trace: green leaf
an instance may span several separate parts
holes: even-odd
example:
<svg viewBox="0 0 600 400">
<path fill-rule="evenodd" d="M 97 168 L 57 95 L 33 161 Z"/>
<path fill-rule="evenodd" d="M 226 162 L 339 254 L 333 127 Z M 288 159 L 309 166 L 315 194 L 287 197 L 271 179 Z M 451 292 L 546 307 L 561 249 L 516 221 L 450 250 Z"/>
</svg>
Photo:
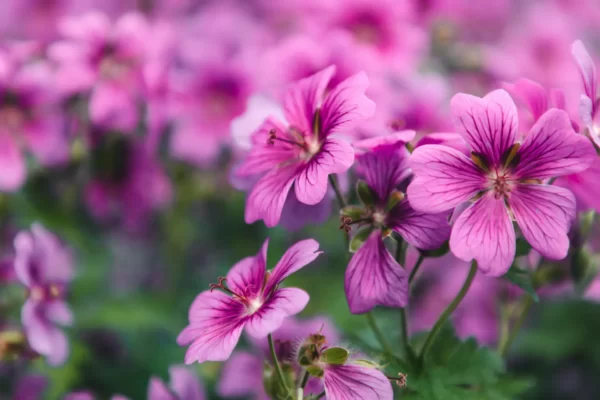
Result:
<svg viewBox="0 0 600 400">
<path fill-rule="evenodd" d="M 371 190 L 366 182 L 360 179 L 357 184 L 357 190 L 358 196 L 361 201 L 364 205 L 370 206 L 374 206 L 377 196 Z"/>
<path fill-rule="evenodd" d="M 373 230 L 372 227 L 366 227 L 355 234 L 355 235 L 352 239 L 349 246 L 349 250 L 351 253 L 355 253 L 362 245 L 367 239 Z"/>
<path fill-rule="evenodd" d="M 532 297 L 535 302 L 539 302 L 539 298 L 534 288 L 531 273 L 527 270 L 522 269 L 513 264 L 510 269 L 503 277 L 512 283 L 519 287 Z"/>
<path fill-rule="evenodd" d="M 342 216 L 351 218 L 353 221 L 361 219 L 362 217 L 365 213 L 365 211 L 363 207 L 355 206 L 347 206 L 341 210 L 341 214 Z"/>
<path fill-rule="evenodd" d="M 523 238 L 517 238 L 516 241 L 516 253 L 515 255 L 516 257 L 528 255 L 532 248 L 530 244 Z"/>
<path fill-rule="evenodd" d="M 343 365 L 347 361 L 349 354 L 348 350 L 338 347 L 331 347 L 322 352 L 321 359 L 324 362 L 328 364 L 339 365 Z"/>
<path fill-rule="evenodd" d="M 322 377 L 324 373 L 324 370 L 321 368 L 317 366 L 311 365 L 306 368 L 306 371 L 310 373 L 309 374 L 315 377 Z"/>
</svg>

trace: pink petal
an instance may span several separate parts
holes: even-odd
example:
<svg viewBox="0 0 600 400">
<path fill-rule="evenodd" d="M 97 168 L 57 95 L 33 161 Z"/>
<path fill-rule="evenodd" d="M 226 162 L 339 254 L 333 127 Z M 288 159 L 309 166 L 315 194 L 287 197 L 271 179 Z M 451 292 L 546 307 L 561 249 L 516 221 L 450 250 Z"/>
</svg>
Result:
<svg viewBox="0 0 600 400">
<path fill-rule="evenodd" d="M 174 366 L 169 368 L 170 384 L 173 390 L 178 396 L 178 400 L 205 400 L 204 390 L 198 378 L 194 372 L 187 368 L 182 366 Z"/>
<path fill-rule="evenodd" d="M 42 165 L 58 165 L 63 164 L 69 159 L 70 153 L 69 144 L 66 137 L 63 133 L 65 121 L 60 118 L 43 118 L 29 124 L 23 133 L 29 149 L 36 157 Z"/>
<path fill-rule="evenodd" d="M 569 246 L 569 239 L 567 235 L 572 221 L 576 213 L 576 206 L 575 199 L 572 193 L 566 189 L 547 185 L 520 185 L 510 193 L 509 203 L 519 226 L 525 237 L 532 247 L 545 257 L 552 259 L 563 259 L 567 254 Z"/>
<path fill-rule="evenodd" d="M 428 134 L 422 137 L 417 144 L 417 148 L 425 145 L 432 144 L 436 145 L 437 144 L 447 146 L 455 149 L 467 155 L 471 154 L 467 144 L 461 135 L 457 133 L 451 132 L 437 132 Z"/>
<path fill-rule="evenodd" d="M 65 301 L 55 300 L 46 304 L 45 309 L 45 313 L 48 320 L 54 323 L 62 325 L 71 325 L 73 322 L 73 314 L 68 305 Z"/>
<path fill-rule="evenodd" d="M 366 96 L 365 92 L 370 83 L 366 74 L 361 71 L 345 80 L 335 87 L 327 96 L 321 110 L 322 125 L 321 132 L 326 136 L 336 132 L 341 132 L 350 128 L 354 124 L 374 115 L 375 109 L 375 103 Z"/>
<path fill-rule="evenodd" d="M 375 149 L 381 146 L 394 145 L 402 141 L 402 145 L 409 142 L 413 140 L 416 134 L 415 130 L 405 130 L 386 135 L 373 137 L 373 138 L 364 139 L 353 143 L 353 146 L 358 149 L 371 150 Z"/>
<path fill-rule="evenodd" d="M 283 167 L 274 169 L 261 178 L 254 187 L 246 201 L 245 222 L 249 224 L 254 222 L 260 219 L 264 219 L 266 227 L 272 227 L 278 224 L 289 191 L 297 175 L 298 166 L 294 164 Z"/>
<path fill-rule="evenodd" d="M 498 165 L 504 152 L 516 142 L 518 130 L 518 116 L 516 106 L 508 93 L 502 89 L 496 90 L 481 98 L 461 93 L 454 96 L 451 101 L 451 108 L 455 126 L 463 136 L 473 151 L 485 157 L 494 165 Z"/>
<path fill-rule="evenodd" d="M 268 398 L 264 392 L 262 378 L 263 360 L 258 356 L 245 352 L 235 352 L 232 356 L 224 365 L 221 371 L 221 375 L 217 387 L 217 392 L 220 397 L 242 397 L 256 394 L 260 397 Z"/>
<path fill-rule="evenodd" d="M 8 133 L 0 129 L 0 191 L 7 192 L 13 192 L 20 188 L 25 182 L 27 171 L 26 165 L 22 153 L 17 144 Z"/>
<path fill-rule="evenodd" d="M 391 255 L 386 248 L 379 231 L 374 231 L 351 259 L 345 274 L 345 291 L 351 313 L 357 314 L 368 312 L 377 305 L 392 307 L 404 307 L 408 302 L 408 274 Z"/>
<path fill-rule="evenodd" d="M 546 90 L 538 82 L 523 78 L 512 84 L 505 85 L 506 89 L 514 96 L 520 98 L 527 106 L 533 117 L 534 121 L 535 121 L 548 110 L 549 104 L 549 99 Z"/>
<path fill-rule="evenodd" d="M 380 370 L 351 364 L 349 365 L 328 365 L 325 370 L 324 379 L 325 392 L 328 399 L 333 400 L 393 400 L 393 390 L 390 382 Z"/>
<path fill-rule="evenodd" d="M 466 261 L 477 260 L 479 269 L 487 275 L 500 276 L 507 272 L 513 262 L 515 254 L 515 234 L 512 222 L 504 202 L 503 198 L 498 199 L 487 193 L 462 213 L 453 227 L 450 238 L 450 250 L 459 258 Z"/>
<path fill-rule="evenodd" d="M 34 351 L 47 357 L 48 364 L 56 366 L 65 362 L 69 352 L 69 346 L 67 338 L 64 333 L 47 319 L 44 310 L 44 304 L 39 304 L 31 300 L 27 300 L 23 306 L 21 313 L 22 324 L 30 346 Z"/>
<path fill-rule="evenodd" d="M 409 202 L 414 209 L 425 212 L 438 213 L 455 207 L 461 203 L 470 199 L 484 188 L 485 180 L 482 173 L 468 157 L 459 151 L 452 148 L 440 145 L 427 145 L 416 148 L 409 160 L 409 165 L 412 169 L 415 177 L 408 187 L 407 192 Z"/>
<path fill-rule="evenodd" d="M 265 293 L 269 293 L 272 288 L 276 286 L 292 274 L 312 262 L 323 252 L 319 251 L 319 243 L 313 239 L 306 239 L 298 242 L 288 249 L 271 272 L 270 276 L 264 290 Z"/>
<path fill-rule="evenodd" d="M 202 167 L 209 165 L 215 160 L 220 151 L 222 142 L 221 138 L 211 134 L 207 134 L 207 128 L 203 125 L 205 124 L 187 120 L 181 122 L 175 127 L 170 144 L 172 154 L 175 158 L 186 161 L 195 165 Z"/>
<path fill-rule="evenodd" d="M 120 129 L 127 131 L 134 128 L 138 117 L 138 111 L 135 97 L 130 93 L 126 87 L 122 87 L 115 83 L 104 83 L 96 85 L 91 95 L 89 106 L 90 119 L 95 123 L 111 128 Z"/>
<path fill-rule="evenodd" d="M 185 355 L 185 363 L 190 364 L 196 361 L 200 363 L 207 361 L 224 361 L 230 356 L 240 337 L 245 321 L 243 317 L 245 310 L 243 304 L 233 299 L 225 293 L 217 291 L 212 292 L 206 291 L 198 295 L 191 306 L 189 312 L 189 325 L 178 335 L 177 342 L 180 346 L 191 344 Z"/>
<path fill-rule="evenodd" d="M 279 328 L 286 317 L 297 314 L 305 308 L 309 300 L 309 295 L 303 290 L 296 288 L 283 288 L 275 291 L 258 310 L 257 312 L 250 316 L 246 325 L 246 332 L 251 336 L 258 338 L 262 338 L 273 332 Z"/>
<path fill-rule="evenodd" d="M 239 294 L 256 295 L 263 287 L 266 268 L 266 259 L 269 239 L 267 239 L 256 256 L 245 258 L 234 265 L 227 275 L 227 284 L 231 290 Z"/>
<path fill-rule="evenodd" d="M 597 72 L 595 64 L 583 44 L 580 40 L 576 40 L 571 46 L 572 53 L 578 66 L 584 89 L 586 96 L 593 102 L 595 102 L 597 95 Z M 595 106 L 591 111 L 592 116 L 595 112 Z"/>
<path fill-rule="evenodd" d="M 387 226 L 402 236 L 404 240 L 414 247 L 427 250 L 436 249 L 442 245 L 449 237 L 450 233 L 450 227 L 446 214 L 434 214 L 424 213 L 416 211 L 412 208 L 407 200 L 403 200 L 391 210 L 388 217 Z"/>
<path fill-rule="evenodd" d="M 314 113 L 320 105 L 327 87 L 331 78 L 335 72 L 335 66 L 330 66 L 307 78 L 301 80 L 291 85 L 284 98 L 284 114 L 286 119 L 290 125 L 298 129 L 305 134 L 312 132 L 312 128 Z"/>
<path fill-rule="evenodd" d="M 354 162 L 354 151 L 351 145 L 342 140 L 332 138 L 328 138 L 323 144 L 321 149 L 299 172 L 295 185 L 295 194 L 299 201 L 305 204 L 312 205 L 319 203 L 325 196 L 328 186 L 328 178 L 329 174 L 346 172 Z"/>
<path fill-rule="evenodd" d="M 586 170 L 577 174 L 567 176 L 559 178 L 555 181 L 555 185 L 566 188 L 574 194 L 577 202 L 577 207 L 579 211 L 585 211 L 593 209 L 600 213 L 600 185 L 596 184 L 600 181 L 600 158 L 597 157 L 591 166 Z"/>
<path fill-rule="evenodd" d="M 296 196 L 294 191 L 290 191 L 284 205 L 279 225 L 289 231 L 296 231 L 307 225 L 317 225 L 325 223 L 331 215 L 332 209 L 332 197 L 328 194 L 318 203 L 314 205 L 308 205 L 299 201 Z"/>
<path fill-rule="evenodd" d="M 148 400 L 178 400 L 176 396 L 172 393 L 161 379 L 155 377 L 151 377 L 148 388 L 147 396 Z"/>
<path fill-rule="evenodd" d="M 569 117 L 564 110 L 552 109 L 547 112 L 535 123 L 520 149 L 519 153 L 520 161 L 513 174 L 523 179 L 541 179 L 571 174 L 585 170 L 590 166 L 597 156 L 592 144 L 585 136 L 576 134 L 573 130 Z"/>
</svg>

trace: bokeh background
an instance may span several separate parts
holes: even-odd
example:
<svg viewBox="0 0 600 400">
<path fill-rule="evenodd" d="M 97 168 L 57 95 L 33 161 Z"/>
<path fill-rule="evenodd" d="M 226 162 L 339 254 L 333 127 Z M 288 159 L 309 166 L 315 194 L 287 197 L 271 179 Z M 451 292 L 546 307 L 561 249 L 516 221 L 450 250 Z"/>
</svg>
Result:
<svg viewBox="0 0 600 400">
<path fill-rule="evenodd" d="M 51 73 L 42 90 L 53 97 L 41 110 L 60 120 L 54 140 L 41 145 L 49 150 L 67 146 L 59 162 L 45 162 L 36 146 L 19 145 L 26 157 L 27 175 L 17 187 L 4 188 L 0 198 L 1 247 L 3 255 L 11 256 L 14 233 L 37 220 L 59 235 L 77 253 L 76 276 L 68 296 L 76 323 L 67 329 L 72 349 L 66 364 L 52 368 L 41 359 L 25 363 L 3 363 L 0 398 L 5 399 L 20 376 L 33 372 L 49 377 L 44 399 L 58 399 L 71 390 L 87 389 L 104 399 L 117 392 L 134 399 L 144 399 L 151 375 L 167 378 L 169 366 L 183 362 L 184 351 L 174 340 L 187 322 L 187 310 L 195 296 L 241 258 L 254 254 L 268 236 L 270 268 L 294 241 L 314 236 L 326 253 L 287 282 L 310 292 L 311 301 L 302 316 L 325 315 L 335 323 L 348 345 L 367 351 L 374 342 L 363 317 L 350 315 L 342 288 L 347 254 L 334 202 L 329 222 L 292 231 L 244 223 L 245 194 L 231 172 L 247 147 L 247 138 L 256 124 L 250 116 L 232 127 L 230 122 L 243 115 L 253 94 L 277 103 L 286 84 L 334 63 L 338 69 L 337 81 L 364 69 L 372 82 L 367 94 L 377 103 L 377 115 L 350 134 L 355 138 L 389 133 L 392 129 L 415 129 L 419 135 L 453 130 L 448 112 L 450 96 L 460 91 L 480 95 L 520 78 L 530 78 L 547 87 L 565 90 L 567 108 L 577 119 L 577 102 L 581 87 L 570 49 L 574 39 L 583 39 L 593 57 L 600 53 L 600 3 L 595 0 L 279 0 L 0 0 L 0 46 L 2 62 L 19 53 L 17 64 L 43 62 Z M 582 297 L 571 294 L 566 265 L 564 278 L 533 309 L 508 358 L 509 371 L 533 382 L 524 399 L 600 399 L 600 310 L 594 285 Z M 138 51 L 130 64 L 118 59 L 114 65 L 136 72 L 118 90 L 105 96 L 105 105 L 90 115 L 90 99 L 108 77 L 99 73 L 87 87 L 67 88 L 80 74 L 55 46 L 65 40 L 65 17 L 81 23 L 91 9 L 113 22 L 136 11 L 143 23 L 131 29 L 128 45 Z M 411 303 L 409 323 L 413 331 L 428 330 L 463 281 L 468 266 L 448 256 L 428 261 Z M 459 333 L 493 346 L 497 337 L 498 303 L 507 290 L 504 283 L 480 277 L 455 319 Z M 8 283 L 2 285 L 4 324 L 18 324 L 18 305 L 23 290 Z M 215 399 L 220 363 L 195 366 L 210 396 Z M 378 310 L 376 316 L 393 343 L 399 323 L 397 310 Z M 587 247 L 590 265 L 597 266 L 593 240 Z M 0 168 L 11 168 L 0 147 Z M 10 78 L 2 77 L 0 87 L 10 87 Z M 415 263 L 416 255 L 410 253 L 407 264 Z"/>
</svg>

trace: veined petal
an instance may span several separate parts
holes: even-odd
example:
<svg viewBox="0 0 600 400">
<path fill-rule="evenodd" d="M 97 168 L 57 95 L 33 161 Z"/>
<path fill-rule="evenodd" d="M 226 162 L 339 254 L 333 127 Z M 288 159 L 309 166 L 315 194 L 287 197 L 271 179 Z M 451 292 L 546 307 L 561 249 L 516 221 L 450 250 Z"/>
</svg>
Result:
<svg viewBox="0 0 600 400">
<path fill-rule="evenodd" d="M 289 191 L 297 176 L 298 166 L 294 164 L 283 167 L 274 169 L 261 178 L 254 187 L 249 196 L 246 202 L 245 219 L 246 223 L 252 223 L 260 219 L 264 220 L 267 227 L 273 227 L 278 223 Z"/>
<path fill-rule="evenodd" d="M 173 390 L 178 396 L 178 400 L 204 400 L 205 398 L 203 387 L 195 374 L 187 368 L 182 366 L 174 366 L 169 368 L 170 384 Z"/>
<path fill-rule="evenodd" d="M 368 312 L 377 305 L 392 307 L 404 307 L 408 302 L 408 274 L 395 260 L 385 247 L 380 231 L 374 231 L 351 259 L 345 274 L 345 291 L 351 313 L 358 314 Z"/>
<path fill-rule="evenodd" d="M 295 183 L 295 193 L 298 200 L 303 203 L 309 205 L 313 205 L 318 203 L 325 197 L 328 186 L 328 175 L 334 173 L 341 173 L 347 171 L 354 161 L 354 151 L 351 145 L 342 140 L 332 138 L 328 138 L 323 144 L 320 150 L 300 171 Z"/>
<path fill-rule="evenodd" d="M 523 234 L 532 247 L 545 257 L 552 259 L 561 259 L 567 256 L 569 245 L 569 239 L 567 234 L 576 211 L 575 198 L 571 192 L 563 188 L 547 185 L 519 185 L 511 193 L 509 200 L 510 205 L 516 220 Z"/>
<path fill-rule="evenodd" d="M 405 241 L 417 248 L 427 250 L 439 248 L 450 236 L 450 228 L 446 214 L 431 214 L 419 212 L 414 210 L 405 198 L 393 208 L 389 213 L 387 222 L 387 226 L 402 236 Z"/>
<path fill-rule="evenodd" d="M 266 269 L 266 259 L 269 240 L 267 239 L 256 256 L 251 257 L 247 257 L 241 260 L 233 266 L 227 275 L 227 284 L 232 291 L 239 294 L 254 295 L 258 294 L 262 288 L 264 281 Z"/>
<path fill-rule="evenodd" d="M 332 90 L 327 96 L 321 110 L 322 125 L 321 132 L 325 137 L 333 133 L 349 129 L 351 125 L 361 121 L 373 115 L 375 111 L 375 103 L 366 96 L 365 92 L 370 83 L 368 78 L 365 72 L 360 72 L 343 81 Z"/>
<path fill-rule="evenodd" d="M 508 271 L 515 257 L 515 235 L 514 228 L 503 198 L 497 199 L 492 194 L 487 194 L 477 201 L 463 212 L 453 226 L 450 238 L 450 250 L 459 258 L 466 261 L 477 260 L 479 269 L 487 275 L 500 276 Z"/>
<path fill-rule="evenodd" d="M 426 145 L 416 148 L 409 160 L 409 165 L 413 171 L 415 177 L 407 189 L 408 199 L 412 207 L 419 211 L 434 213 L 441 212 L 455 207 L 459 204 L 470 199 L 484 188 L 485 179 L 482 172 L 477 167 L 467 156 L 459 151 L 449 147 L 440 145 Z"/>
<path fill-rule="evenodd" d="M 451 108 L 455 126 L 463 136 L 473 151 L 482 155 L 495 165 L 499 164 L 505 151 L 516 142 L 518 130 L 518 116 L 516 106 L 509 94 L 504 89 L 496 90 L 481 98 L 461 93 L 454 96 L 451 101 Z"/>
<path fill-rule="evenodd" d="M 573 42 L 571 49 L 579 70 L 586 96 L 594 103 L 597 96 L 597 71 L 596 66 L 590 56 L 582 42 L 579 39 Z M 591 116 L 596 112 L 595 107 L 593 107 L 591 111 Z"/>
<path fill-rule="evenodd" d="M 585 136 L 576 134 L 573 130 L 569 117 L 564 110 L 552 109 L 547 112 L 535 123 L 520 149 L 518 155 L 520 161 L 514 171 L 515 176 L 524 179 L 541 179 L 571 174 L 585 170 L 590 166 L 597 156 L 592 144 Z"/>
<path fill-rule="evenodd" d="M 189 325 L 178 335 L 177 342 L 180 346 L 191 344 L 186 353 L 185 363 L 190 364 L 196 361 L 200 363 L 207 361 L 224 361 L 230 356 L 239 339 L 246 320 L 244 316 L 246 311 L 244 305 L 226 294 L 218 291 L 211 292 L 206 291 L 199 294 L 191 305 L 189 312 Z"/>
<path fill-rule="evenodd" d="M 323 99 L 325 91 L 335 71 L 335 66 L 330 66 L 309 77 L 292 84 L 285 95 L 284 102 L 284 114 L 286 119 L 290 125 L 299 129 L 302 133 L 307 134 L 312 131 L 312 125 L 314 114 Z"/>
<path fill-rule="evenodd" d="M 256 312 L 249 317 L 246 326 L 246 332 L 253 337 L 260 338 L 264 337 L 278 329 L 286 317 L 297 314 L 305 308 L 309 300 L 309 295 L 303 290 L 296 288 L 283 288 L 275 291 Z"/>
<path fill-rule="evenodd" d="M 365 180 L 369 187 L 377 193 L 379 202 L 385 202 L 391 193 L 401 181 L 410 174 L 408 153 L 404 147 L 404 142 L 397 142 L 391 144 L 381 145 L 373 150 L 357 156 L 358 165 L 357 171 Z"/>
<path fill-rule="evenodd" d="M 390 382 L 381 371 L 377 369 L 349 364 L 347 365 L 328 365 L 325 369 L 323 380 L 327 398 L 331 400 L 393 400 L 393 390 Z"/>
<path fill-rule="evenodd" d="M 306 239 L 298 242 L 288 249 L 273 269 L 271 273 L 266 286 L 264 292 L 267 293 L 290 275 L 307 265 L 316 259 L 322 252 L 318 251 L 319 247 L 319 243 L 313 239 Z"/>
</svg>

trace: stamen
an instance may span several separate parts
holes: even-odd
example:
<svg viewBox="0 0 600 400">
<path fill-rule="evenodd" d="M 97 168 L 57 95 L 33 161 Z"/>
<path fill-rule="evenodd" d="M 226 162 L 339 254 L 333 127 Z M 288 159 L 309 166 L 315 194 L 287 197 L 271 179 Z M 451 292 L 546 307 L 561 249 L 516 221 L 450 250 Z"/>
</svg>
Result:
<svg viewBox="0 0 600 400">
<path fill-rule="evenodd" d="M 269 132 L 269 136 L 267 140 L 267 145 L 274 145 L 276 140 L 282 142 L 298 146 L 303 149 L 305 149 L 304 145 L 295 141 L 278 137 L 277 138 L 276 130 L 272 128 Z"/>
<path fill-rule="evenodd" d="M 216 284 L 213 283 L 209 285 L 209 289 L 211 293 L 214 289 L 220 289 L 236 297 L 240 298 L 242 297 L 229 289 L 225 284 L 228 278 L 224 277 L 219 277 L 218 279 L 218 283 Z"/>
<path fill-rule="evenodd" d="M 393 377 L 387 376 L 388 379 L 392 381 L 395 381 L 397 385 L 401 388 L 406 388 L 407 384 L 407 374 L 399 373 L 398 372 L 399 377 Z"/>
<path fill-rule="evenodd" d="M 344 230 L 346 232 L 344 233 L 349 233 L 351 231 L 351 227 L 350 226 L 352 223 L 353 222 L 351 218 L 350 217 L 340 216 L 340 220 L 341 224 L 339 227 L 340 230 Z"/>
</svg>

